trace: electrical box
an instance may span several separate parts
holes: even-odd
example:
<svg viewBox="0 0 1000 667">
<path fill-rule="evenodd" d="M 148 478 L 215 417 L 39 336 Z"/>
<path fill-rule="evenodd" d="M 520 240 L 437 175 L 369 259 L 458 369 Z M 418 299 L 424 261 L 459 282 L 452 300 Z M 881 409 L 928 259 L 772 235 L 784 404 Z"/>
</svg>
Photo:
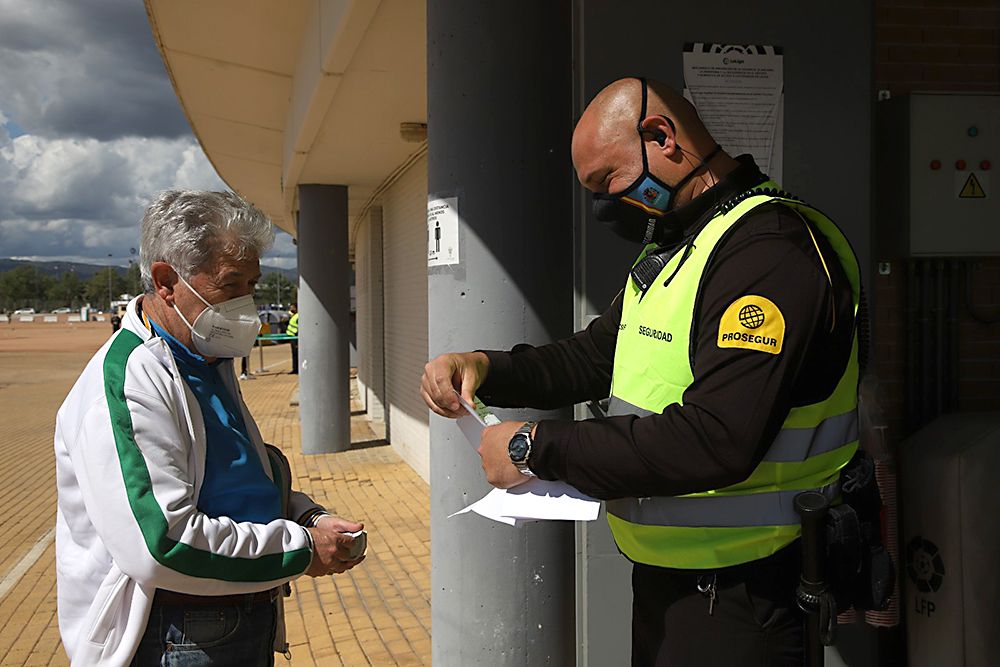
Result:
<svg viewBox="0 0 1000 667">
<path fill-rule="evenodd" d="M 916 93 L 877 103 L 876 180 L 873 188 L 876 201 L 876 247 L 881 259 L 891 259 L 908 257 L 1000 255 L 1000 178 L 994 178 L 994 165 L 1000 163 L 1000 95 L 986 94 Z"/>
</svg>

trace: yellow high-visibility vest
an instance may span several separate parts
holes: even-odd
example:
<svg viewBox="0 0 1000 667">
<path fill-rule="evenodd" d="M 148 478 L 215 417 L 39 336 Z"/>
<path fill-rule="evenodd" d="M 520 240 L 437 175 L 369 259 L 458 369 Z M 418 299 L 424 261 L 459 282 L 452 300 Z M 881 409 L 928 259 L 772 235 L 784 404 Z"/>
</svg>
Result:
<svg viewBox="0 0 1000 667">
<path fill-rule="evenodd" d="M 746 480 L 725 488 L 673 497 L 627 498 L 607 502 L 608 520 L 619 549 L 634 562 L 670 568 L 707 569 L 731 566 L 769 556 L 800 536 L 800 520 L 793 506 L 793 497 L 803 490 L 818 490 L 833 500 L 839 495 L 839 471 L 850 459 L 858 446 L 858 342 L 855 330 L 850 359 L 834 391 L 822 402 L 792 409 L 759 465 Z M 727 207 L 703 227 L 686 253 L 677 251 L 644 296 L 630 278 L 625 286 L 622 317 L 614 358 L 610 415 L 635 414 L 641 416 L 661 413 L 669 404 L 683 404 L 683 393 L 694 381 L 691 356 L 692 325 L 702 280 L 715 250 L 742 217 L 760 205 L 777 202 L 798 212 L 828 239 L 851 284 L 855 317 L 860 301 L 860 273 L 855 255 L 843 234 L 829 218 L 809 205 L 778 192 L 774 182 L 767 182 L 733 206 Z M 769 314 L 757 306 L 741 307 L 739 321 L 729 335 L 766 347 L 773 340 L 763 319 L 782 317 L 776 309 Z M 663 331 L 671 331 L 669 342 L 648 333 L 655 322 L 664 322 Z M 664 288 L 662 277 L 676 273 Z M 656 246 L 646 247 L 641 258 Z"/>
</svg>

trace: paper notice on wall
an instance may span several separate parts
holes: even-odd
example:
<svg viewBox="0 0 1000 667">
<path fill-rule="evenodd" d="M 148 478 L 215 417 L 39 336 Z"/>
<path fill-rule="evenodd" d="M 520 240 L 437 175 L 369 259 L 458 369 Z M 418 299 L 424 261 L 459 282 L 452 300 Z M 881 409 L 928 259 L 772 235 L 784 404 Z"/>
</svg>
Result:
<svg viewBox="0 0 1000 667">
<path fill-rule="evenodd" d="M 783 162 L 783 58 L 780 47 L 751 45 L 732 45 L 697 43 L 686 45 L 683 57 L 685 89 L 684 94 L 696 107 L 700 116 L 715 139 L 730 155 L 751 154 L 762 171 L 776 181 L 781 182 Z"/>
<path fill-rule="evenodd" d="M 428 267 L 459 264 L 459 226 L 457 197 L 438 199 L 432 199 L 428 201 L 427 215 L 428 233 Z"/>
</svg>

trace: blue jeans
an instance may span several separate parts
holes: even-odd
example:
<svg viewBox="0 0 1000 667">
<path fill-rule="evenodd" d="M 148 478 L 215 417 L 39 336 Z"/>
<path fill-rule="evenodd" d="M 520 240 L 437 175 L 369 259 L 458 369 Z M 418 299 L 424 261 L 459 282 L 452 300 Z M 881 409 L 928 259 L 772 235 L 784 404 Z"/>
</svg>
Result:
<svg viewBox="0 0 1000 667">
<path fill-rule="evenodd" d="M 273 644 L 276 627 L 275 603 L 253 602 L 245 604 L 204 605 L 185 606 L 154 603 L 146 629 L 132 663 L 132 667 L 214 667 L 231 665 L 243 667 L 274 666 Z"/>
</svg>

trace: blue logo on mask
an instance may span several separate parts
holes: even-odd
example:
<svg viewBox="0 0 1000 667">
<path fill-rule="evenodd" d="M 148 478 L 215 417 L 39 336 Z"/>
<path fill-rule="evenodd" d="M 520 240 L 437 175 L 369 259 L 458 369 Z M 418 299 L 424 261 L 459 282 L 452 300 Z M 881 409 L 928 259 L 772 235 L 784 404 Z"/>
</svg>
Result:
<svg viewBox="0 0 1000 667">
<path fill-rule="evenodd" d="M 656 182 L 648 173 L 644 173 L 645 177 L 632 188 L 620 197 L 623 201 L 643 209 L 650 213 L 661 215 L 669 210 L 672 197 L 673 189 Z"/>
</svg>

